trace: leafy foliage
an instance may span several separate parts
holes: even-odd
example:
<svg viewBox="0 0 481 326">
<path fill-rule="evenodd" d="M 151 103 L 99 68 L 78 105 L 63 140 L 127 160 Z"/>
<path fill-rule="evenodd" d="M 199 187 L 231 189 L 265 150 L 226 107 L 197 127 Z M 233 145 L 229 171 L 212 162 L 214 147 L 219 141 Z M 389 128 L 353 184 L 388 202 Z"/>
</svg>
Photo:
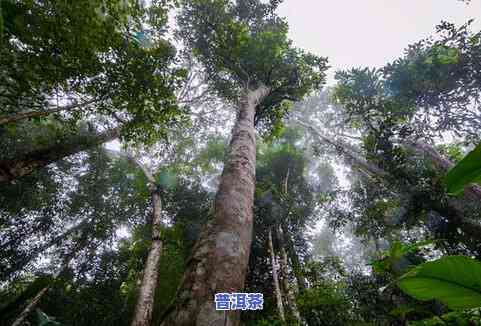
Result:
<svg viewBox="0 0 481 326">
<path fill-rule="evenodd" d="M 474 150 L 467 154 L 465 158 L 461 160 L 458 164 L 449 171 L 446 177 L 447 191 L 452 194 L 458 194 L 462 192 L 467 184 L 472 183 L 476 183 L 481 184 L 481 144 L 479 144 Z"/>
<path fill-rule="evenodd" d="M 418 266 L 403 276 L 398 282 L 399 286 L 403 291 L 419 300 L 428 300 L 437 299 L 452 309 L 461 309 L 476 308 L 480 306 L 481 298 L 481 280 L 479 276 L 481 271 L 481 263 L 471 258 L 460 256 L 447 256 L 435 261 L 427 262 Z"/>
<path fill-rule="evenodd" d="M 196 0 L 194 1 L 184 1 L 179 21 L 181 27 L 180 35 L 205 68 L 208 81 L 214 90 L 229 101 L 237 102 L 245 91 L 265 86 L 270 89 L 269 95 L 264 99 L 257 109 L 256 122 L 268 129 L 277 125 L 286 112 L 284 101 L 298 101 L 311 91 L 319 88 L 323 82 L 328 59 L 309 54 L 293 47 L 287 36 L 287 23 L 274 14 L 279 1 L 270 1 L 266 3 L 256 0 L 244 2 L 223 0 Z"/>
<path fill-rule="evenodd" d="M 185 77 L 185 70 L 176 67 L 175 50 L 171 44 L 164 40 L 161 31 L 167 20 L 167 2 L 154 2 L 147 8 L 137 1 L 102 1 L 98 0 L 69 2 L 55 1 L 17 1 L 5 0 L 1 2 L 3 20 L 0 51 L 1 83 L 5 87 L 0 96 L 3 118 L 29 112 L 40 113 L 33 120 L 38 127 L 44 119 L 42 112 L 60 108 L 55 117 L 57 121 L 90 119 L 92 114 L 102 115 L 110 120 L 120 120 L 124 128 L 123 134 L 127 139 L 151 142 L 158 138 L 158 133 L 165 133 L 165 125 L 177 121 L 181 111 L 176 104 L 174 93 Z M 150 42 L 148 47 L 141 47 L 130 34 L 142 32 L 146 25 L 153 27 L 148 36 Z"/>
</svg>

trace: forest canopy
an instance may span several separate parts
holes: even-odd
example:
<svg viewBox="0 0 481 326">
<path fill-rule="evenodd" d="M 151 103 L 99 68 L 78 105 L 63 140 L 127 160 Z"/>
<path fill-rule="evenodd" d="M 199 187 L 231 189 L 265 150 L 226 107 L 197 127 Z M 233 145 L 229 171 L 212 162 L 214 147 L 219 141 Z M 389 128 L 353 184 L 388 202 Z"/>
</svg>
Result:
<svg viewBox="0 0 481 326">
<path fill-rule="evenodd" d="M 339 70 L 325 54 L 300 48 L 280 10 L 285 2 L 276 0 L 107 0 L 0 0 L 0 259 L 0 326 L 93 325 L 137 326 L 272 325 L 481 325 L 481 31 L 476 29 L 477 15 L 461 24 L 440 20 L 429 37 L 421 37 L 380 67 L 358 66 Z M 451 1 L 464 8 L 476 8 L 476 1 Z"/>
</svg>

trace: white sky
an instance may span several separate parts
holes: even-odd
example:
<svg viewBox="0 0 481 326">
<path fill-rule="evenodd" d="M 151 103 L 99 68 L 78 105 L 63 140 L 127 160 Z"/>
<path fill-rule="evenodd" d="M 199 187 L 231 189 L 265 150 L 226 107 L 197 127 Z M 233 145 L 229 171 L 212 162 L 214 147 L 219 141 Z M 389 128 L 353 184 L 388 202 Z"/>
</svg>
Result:
<svg viewBox="0 0 481 326">
<path fill-rule="evenodd" d="M 463 24 L 471 18 L 477 18 L 473 24 L 473 30 L 481 30 L 481 0 L 472 0 L 469 5 L 457 0 L 285 0 L 278 10 L 279 15 L 287 18 L 290 28 L 289 36 L 293 40 L 295 45 L 310 51 L 316 54 L 329 57 L 331 68 L 329 74 L 331 78 L 335 70 L 361 66 L 378 67 L 402 55 L 404 49 L 410 44 L 434 34 L 435 27 L 440 21 L 444 20 L 458 24 Z"/>
</svg>

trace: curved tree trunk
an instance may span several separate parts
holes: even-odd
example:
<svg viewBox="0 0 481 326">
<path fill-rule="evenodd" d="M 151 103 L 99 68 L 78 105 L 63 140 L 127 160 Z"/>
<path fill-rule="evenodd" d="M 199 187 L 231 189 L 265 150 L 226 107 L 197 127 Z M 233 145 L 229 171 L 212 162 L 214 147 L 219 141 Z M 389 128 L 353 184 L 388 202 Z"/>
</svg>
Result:
<svg viewBox="0 0 481 326">
<path fill-rule="evenodd" d="M 377 177 L 385 178 L 389 176 L 389 173 L 374 164 L 369 162 L 361 157 L 356 151 L 351 148 L 351 146 L 341 141 L 324 136 L 324 135 L 311 125 L 308 123 L 300 120 L 296 121 L 302 126 L 312 131 L 319 140 L 324 143 L 330 145 L 334 147 L 343 155 L 348 159 L 353 166 L 363 170 L 365 172 L 372 176 Z"/>
<path fill-rule="evenodd" d="M 161 198 L 158 190 L 154 190 L 152 193 L 153 217 L 152 224 L 152 240 L 145 266 L 141 285 L 136 305 L 134 317 L 131 326 L 149 326 L 151 323 L 156 288 L 157 288 L 159 272 L 159 264 L 162 252 L 161 229 Z"/>
<path fill-rule="evenodd" d="M 454 163 L 447 159 L 441 156 L 436 150 L 436 149 L 429 145 L 424 143 L 416 142 L 418 143 L 409 143 L 403 144 L 407 147 L 423 155 L 433 162 L 438 169 L 442 171 L 446 172 L 454 166 Z M 468 199 L 481 201 L 481 188 L 477 185 L 467 185 L 464 190 L 464 196 Z"/>
<path fill-rule="evenodd" d="M 120 134 L 120 127 L 107 130 L 101 133 L 95 133 L 84 135 L 73 135 L 47 148 L 32 151 L 14 159 L 4 160 L 0 160 L 0 183 L 10 182 L 19 177 L 29 174 L 35 170 L 73 154 L 86 150 L 90 148 L 118 138 Z"/>
<path fill-rule="evenodd" d="M 272 275 L 274 291 L 278 313 L 281 320 L 285 322 L 285 314 L 282 299 L 282 295 L 279 283 L 279 279 L 277 271 L 277 265 L 275 252 L 272 239 L 272 231 L 270 227 L 268 235 L 268 245 L 271 259 Z"/>
<path fill-rule="evenodd" d="M 220 182 L 219 188 L 214 201 L 214 214 L 213 219 L 209 221 L 193 249 L 193 253 L 180 286 L 176 300 L 170 308 L 164 313 L 162 325 L 189 325 L 230 326 L 239 325 L 240 319 L 240 311 L 216 311 L 214 299 L 216 293 L 223 293 L 242 292 L 246 276 L 252 239 L 253 219 L 253 204 L 255 185 L 256 137 L 254 127 L 254 118 L 256 107 L 268 93 L 269 89 L 265 87 L 261 87 L 254 91 L 249 91 L 241 96 L 237 118 L 232 133 L 228 156 L 226 160 Z"/>
</svg>

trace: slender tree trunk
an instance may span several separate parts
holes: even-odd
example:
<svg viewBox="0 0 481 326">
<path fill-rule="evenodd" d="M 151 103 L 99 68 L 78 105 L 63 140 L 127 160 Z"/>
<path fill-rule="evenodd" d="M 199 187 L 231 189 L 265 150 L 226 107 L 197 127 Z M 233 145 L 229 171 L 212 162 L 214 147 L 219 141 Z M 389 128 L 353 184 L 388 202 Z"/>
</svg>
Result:
<svg viewBox="0 0 481 326">
<path fill-rule="evenodd" d="M 285 321 L 285 314 L 282 299 L 282 295 L 280 287 L 278 274 L 277 271 L 277 265 L 275 252 L 273 244 L 272 235 L 272 231 L 270 227 L 268 235 L 268 245 L 271 258 L 272 275 L 274 291 L 279 316 L 282 321 Z"/>
<path fill-rule="evenodd" d="M 227 157 L 214 203 L 214 216 L 207 224 L 194 248 L 192 255 L 180 286 L 176 301 L 164 314 L 162 325 L 182 325 L 236 326 L 240 324 L 240 311 L 215 311 L 214 297 L 216 293 L 224 293 L 241 292 L 244 287 L 252 239 L 253 219 L 253 204 L 255 185 L 256 144 L 254 125 L 254 118 L 256 107 L 268 93 L 269 89 L 265 87 L 261 87 L 254 91 L 248 91 L 241 98 L 236 122 L 233 129 Z"/>
<path fill-rule="evenodd" d="M 361 157 L 356 151 L 351 148 L 351 146 L 341 141 L 329 138 L 325 136 L 312 126 L 308 123 L 303 121 L 296 121 L 301 125 L 306 128 L 312 131 L 318 139 L 322 142 L 333 146 L 342 154 L 348 159 L 353 166 L 363 170 L 365 172 L 374 177 L 378 177 L 385 178 L 389 176 L 389 173 L 380 168 L 374 164 L 369 162 Z"/>
<path fill-rule="evenodd" d="M 20 326 L 23 322 L 38 305 L 43 297 L 50 289 L 51 285 L 46 285 L 48 286 L 43 287 L 32 300 L 24 309 L 16 319 L 11 326 Z M 53 276 L 54 281 L 56 279 L 66 271 L 70 262 L 74 257 L 82 245 L 81 244 L 77 244 L 75 249 L 71 251 L 69 255 L 66 256 L 60 269 L 58 269 Z"/>
<path fill-rule="evenodd" d="M 161 231 L 161 199 L 159 191 L 157 189 L 152 192 L 153 215 L 152 226 L 152 242 L 150 247 L 143 274 L 143 276 L 133 320 L 131 324 L 133 326 L 149 326 L 151 323 L 156 288 L 157 288 L 159 272 L 159 264 L 162 250 Z"/>
<path fill-rule="evenodd" d="M 298 289 L 302 292 L 304 290 L 308 287 L 306 280 L 302 272 L 302 265 L 300 261 L 292 240 L 288 232 L 287 227 L 283 222 L 281 225 L 286 242 L 288 254 L 291 260 L 295 277 L 296 277 Z"/>
<path fill-rule="evenodd" d="M 282 277 L 283 287 L 284 287 L 288 303 L 288 306 L 298 325 L 302 324 L 301 316 L 296 303 L 296 296 L 294 290 L 289 281 L 288 261 L 288 257 L 284 245 L 285 242 L 283 233 L 281 228 L 279 226 L 280 249 L 281 257 L 280 261 L 281 265 Z"/>
<path fill-rule="evenodd" d="M 22 176 L 29 174 L 35 170 L 66 157 L 112 140 L 118 138 L 120 134 L 120 127 L 107 130 L 99 134 L 95 133 L 83 135 L 73 135 L 49 147 L 32 151 L 14 159 L 0 160 L 0 183 L 10 182 Z"/>
<path fill-rule="evenodd" d="M 474 206 L 479 205 L 481 201 L 481 190 L 479 186 L 475 185 L 466 186 L 463 197 L 459 198 L 455 197 L 450 197 L 447 201 L 448 210 L 450 210 L 449 215 L 465 234 L 474 236 L 476 234 L 478 239 L 481 232 L 481 224 L 466 218 L 467 211 Z M 332 140 L 324 136 L 313 127 L 306 122 L 299 121 L 299 124 L 313 131 L 320 141 L 335 146 L 352 162 L 354 166 L 373 177 L 390 186 L 392 177 L 389 172 L 361 158 L 359 154 L 352 150 L 350 146 L 339 141 Z M 402 145 L 422 155 L 432 161 L 439 170 L 445 172 L 451 168 L 454 164 L 442 156 L 430 145 L 423 143 L 411 143 L 405 142 Z M 446 210 L 441 207 L 435 207 L 432 209 L 442 215 L 446 215 Z M 403 191 L 410 192 L 409 185 L 407 185 Z"/>
<path fill-rule="evenodd" d="M 12 326 L 20 326 L 28 315 L 37 307 L 42 297 L 46 294 L 50 287 L 51 286 L 46 286 L 40 291 L 25 308 L 20 314 L 17 318 L 12 324 Z"/>
<path fill-rule="evenodd" d="M 287 221 L 289 220 L 291 213 L 289 206 L 287 206 L 287 215 L 283 222 L 282 220 L 279 227 L 279 232 L 282 236 L 282 240 L 283 246 L 287 245 L 291 259 L 293 263 L 294 274 L 297 282 L 296 287 L 296 293 L 307 288 L 307 285 L 305 279 L 302 274 L 302 268 L 295 250 L 293 242 L 288 232 Z M 288 193 L 288 182 L 290 171 L 289 167 L 287 170 L 286 176 L 284 180 L 283 189 L 284 194 L 287 199 Z M 284 246 L 281 250 L 285 250 Z"/>
</svg>

